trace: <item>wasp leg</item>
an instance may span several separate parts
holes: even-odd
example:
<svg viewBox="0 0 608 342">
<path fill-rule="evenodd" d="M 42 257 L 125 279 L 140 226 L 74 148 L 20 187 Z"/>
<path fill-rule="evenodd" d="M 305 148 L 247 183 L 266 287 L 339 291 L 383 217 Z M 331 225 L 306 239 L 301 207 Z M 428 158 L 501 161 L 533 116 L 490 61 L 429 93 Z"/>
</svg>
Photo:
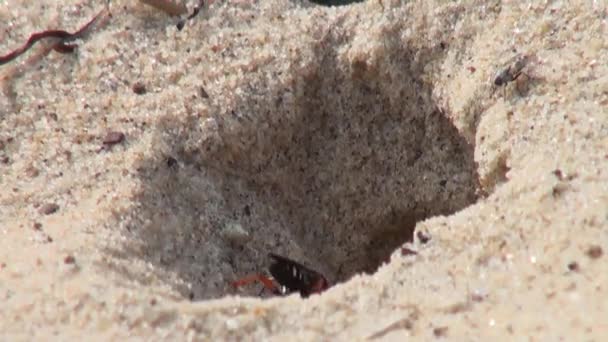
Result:
<svg viewBox="0 0 608 342">
<path fill-rule="evenodd" d="M 232 286 L 236 288 L 247 285 L 252 283 L 259 282 L 263 284 L 265 288 L 276 294 L 277 293 L 281 293 L 279 289 L 271 279 L 267 277 L 262 274 L 254 274 L 248 276 L 232 282 Z"/>
<path fill-rule="evenodd" d="M 326 290 L 330 287 L 330 285 L 327 280 L 323 276 L 319 276 L 312 285 L 307 294 L 318 294 Z"/>
<path fill-rule="evenodd" d="M 522 75 L 526 77 L 522 79 L 517 79 L 517 81 L 515 84 L 515 88 L 520 96 L 521 97 L 522 97 L 528 92 L 530 87 L 530 83 L 533 79 L 527 74 L 524 72 L 519 72 L 517 76 L 518 78 L 521 74 Z"/>
</svg>

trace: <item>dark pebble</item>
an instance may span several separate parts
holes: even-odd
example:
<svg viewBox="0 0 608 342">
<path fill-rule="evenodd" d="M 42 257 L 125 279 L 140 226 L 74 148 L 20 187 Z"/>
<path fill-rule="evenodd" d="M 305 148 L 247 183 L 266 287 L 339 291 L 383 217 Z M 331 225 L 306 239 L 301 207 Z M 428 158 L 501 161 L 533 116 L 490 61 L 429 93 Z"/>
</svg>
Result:
<svg viewBox="0 0 608 342">
<path fill-rule="evenodd" d="M 597 259 L 603 256 L 603 251 L 601 247 L 597 245 L 593 245 L 591 246 L 590 246 L 586 253 L 589 258 L 593 259 Z"/>
<path fill-rule="evenodd" d="M 572 262 L 567 265 L 567 266 L 570 271 L 577 272 L 580 270 L 580 267 L 577 262 Z"/>
<path fill-rule="evenodd" d="M 417 233 L 417 237 L 419 241 L 423 244 L 426 244 L 431 239 L 430 236 L 427 235 L 421 231 L 418 231 Z"/>
<path fill-rule="evenodd" d="M 171 168 L 177 164 L 177 160 L 175 158 L 171 157 L 167 157 L 166 161 L 167 165 L 167 167 Z"/>
<path fill-rule="evenodd" d="M 438 327 L 433 329 L 433 335 L 436 337 L 444 337 L 447 335 L 448 327 Z"/>
<path fill-rule="evenodd" d="M 124 133 L 116 131 L 109 131 L 103 139 L 103 144 L 106 145 L 112 145 L 120 143 L 124 140 L 125 136 Z"/>
<path fill-rule="evenodd" d="M 32 166 L 29 167 L 25 169 L 25 175 L 29 177 L 30 178 L 34 178 L 38 176 L 39 174 L 39 170 L 36 168 Z"/>
<path fill-rule="evenodd" d="M 54 203 L 46 203 L 39 208 L 39 213 L 43 214 L 44 215 L 49 215 L 54 213 L 58 211 L 60 206 Z"/>
<path fill-rule="evenodd" d="M 209 97 L 209 96 L 205 89 L 201 86 L 199 90 L 199 93 L 202 98 L 208 99 Z"/>
<path fill-rule="evenodd" d="M 64 263 L 67 264 L 74 264 L 75 262 L 75 257 L 71 255 L 69 255 L 64 258 Z"/>
<path fill-rule="evenodd" d="M 132 85 L 132 90 L 135 94 L 140 95 L 145 94 L 146 92 L 146 88 L 144 84 L 140 82 L 137 82 Z"/>
</svg>

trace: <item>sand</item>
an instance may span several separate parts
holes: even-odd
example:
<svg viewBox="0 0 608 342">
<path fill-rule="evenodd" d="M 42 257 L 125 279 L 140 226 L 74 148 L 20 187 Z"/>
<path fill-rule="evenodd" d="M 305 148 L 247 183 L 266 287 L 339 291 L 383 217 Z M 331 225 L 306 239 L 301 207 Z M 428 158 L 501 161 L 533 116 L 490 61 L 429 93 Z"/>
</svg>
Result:
<svg viewBox="0 0 608 342">
<path fill-rule="evenodd" d="M 109 16 L 78 41 L 75 53 L 60 55 L 43 42 L 19 58 L 0 67 L 0 340 L 118 340 L 392 340 L 445 338 L 451 340 L 604 340 L 608 334 L 608 7 L 604 2 L 469 2 L 372 0 L 347 6 L 326 7 L 304 1 L 272 0 L 264 1 L 216 1 L 178 30 L 178 20 L 140 2 L 112 1 Z M 52 27 L 75 31 L 103 8 L 101 2 L 47 1 L 41 4 L 10 0 L 0 4 L 0 55 L 18 47 L 34 32 Z M 323 273 L 335 285 L 321 295 L 274 297 L 254 285 L 234 290 L 231 281 L 268 268 L 267 252 L 285 255 Z"/>
</svg>

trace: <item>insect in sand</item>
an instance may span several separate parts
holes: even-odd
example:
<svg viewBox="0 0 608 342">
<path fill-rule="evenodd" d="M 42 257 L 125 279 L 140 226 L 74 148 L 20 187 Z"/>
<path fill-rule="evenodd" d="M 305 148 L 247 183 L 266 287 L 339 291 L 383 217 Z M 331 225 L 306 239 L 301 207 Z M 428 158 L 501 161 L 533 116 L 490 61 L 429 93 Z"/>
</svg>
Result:
<svg viewBox="0 0 608 342">
<path fill-rule="evenodd" d="M 529 78 L 529 76 L 522 70 L 527 66 L 530 61 L 530 55 L 518 55 L 511 59 L 507 66 L 495 74 L 493 81 L 494 86 L 499 87 L 503 86 L 506 88 L 509 83 L 517 80 L 522 74 Z M 517 90 L 521 96 L 522 91 L 520 88 L 520 84 L 517 85 Z"/>
<path fill-rule="evenodd" d="M 529 60 L 528 56 L 518 56 L 514 63 L 510 64 L 505 68 L 498 72 L 495 76 L 494 81 L 494 85 L 499 86 L 507 85 L 508 83 L 516 80 L 522 73 L 523 68 L 527 65 Z"/>
<path fill-rule="evenodd" d="M 269 272 L 272 278 L 262 274 L 256 274 L 248 276 L 233 282 L 232 286 L 236 288 L 255 282 L 259 282 L 263 284 L 266 289 L 270 290 L 273 294 L 284 296 L 297 291 L 304 299 L 314 293 L 321 293 L 330 287 L 329 283 L 323 275 L 297 262 L 282 256 L 277 255 L 269 252 L 269 256 L 273 261 L 269 268 Z"/>
</svg>

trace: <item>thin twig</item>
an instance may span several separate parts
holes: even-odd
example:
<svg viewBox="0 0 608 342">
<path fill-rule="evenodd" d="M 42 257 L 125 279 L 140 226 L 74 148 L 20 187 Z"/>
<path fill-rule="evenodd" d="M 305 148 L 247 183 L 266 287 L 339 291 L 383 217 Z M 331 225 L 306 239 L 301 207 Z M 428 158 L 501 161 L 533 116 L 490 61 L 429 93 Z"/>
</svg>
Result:
<svg viewBox="0 0 608 342">
<path fill-rule="evenodd" d="M 65 43 L 79 38 L 87 33 L 88 31 L 98 19 L 106 10 L 104 9 L 83 26 L 76 32 L 72 33 L 62 30 L 47 30 L 31 34 L 29 38 L 25 44 L 19 48 L 18 48 L 3 56 L 0 56 L 0 65 L 8 63 L 21 55 L 30 49 L 34 44 L 40 40 L 48 38 L 53 38 L 58 41 L 52 45 L 51 49 L 61 53 L 70 53 L 75 49 L 76 45 L 72 44 L 67 44 Z"/>
</svg>

